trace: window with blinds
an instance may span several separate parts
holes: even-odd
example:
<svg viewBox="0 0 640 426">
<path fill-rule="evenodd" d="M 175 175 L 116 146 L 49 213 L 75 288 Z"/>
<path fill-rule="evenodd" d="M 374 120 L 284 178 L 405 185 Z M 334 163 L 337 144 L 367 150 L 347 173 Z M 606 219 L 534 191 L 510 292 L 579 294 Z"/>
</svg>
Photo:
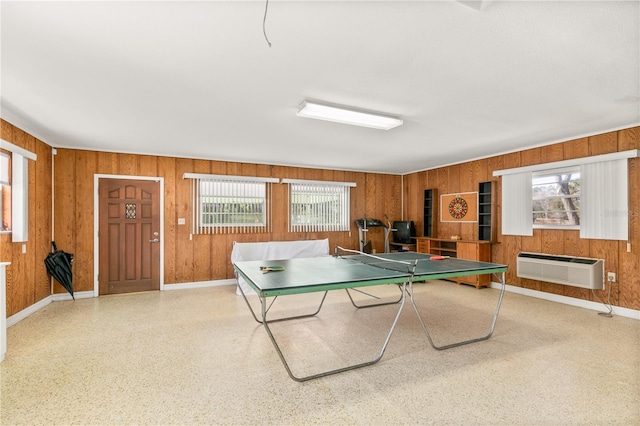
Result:
<svg viewBox="0 0 640 426">
<path fill-rule="evenodd" d="M 350 188 L 355 187 L 356 183 L 340 182 L 308 181 L 299 180 L 283 179 L 283 183 L 289 183 L 289 208 L 290 214 L 289 231 L 294 232 L 316 232 L 349 231 L 350 205 Z"/>
<path fill-rule="evenodd" d="M 11 157 L 7 154 L 3 152 L 0 152 L 0 203 L 1 223 L 0 232 L 11 232 L 11 200 L 12 196 L 11 189 Z"/>
<path fill-rule="evenodd" d="M 2 182 L 2 214 L 3 218 L 2 225 L 2 232 L 11 231 L 11 242 L 24 242 L 28 241 L 28 233 L 29 217 L 28 213 L 29 207 L 29 179 L 28 166 L 29 160 L 33 161 L 37 161 L 37 155 L 25 149 L 11 143 L 3 139 L 0 139 L 0 149 L 4 151 L 0 163 L 1 170 L 0 173 L 0 179 Z"/>
<path fill-rule="evenodd" d="M 502 176 L 502 235 L 533 235 L 533 228 L 580 229 L 580 239 L 628 240 L 629 231 L 628 172 L 628 159 L 640 157 L 640 150 L 634 149 L 613 153 L 494 171 L 493 176 Z"/>
<path fill-rule="evenodd" d="M 272 183 L 279 181 L 274 178 L 259 178 L 235 176 L 191 174 L 187 173 L 183 176 L 191 180 L 192 212 L 192 234 L 248 233 L 262 233 L 271 231 L 271 193 Z"/>
</svg>

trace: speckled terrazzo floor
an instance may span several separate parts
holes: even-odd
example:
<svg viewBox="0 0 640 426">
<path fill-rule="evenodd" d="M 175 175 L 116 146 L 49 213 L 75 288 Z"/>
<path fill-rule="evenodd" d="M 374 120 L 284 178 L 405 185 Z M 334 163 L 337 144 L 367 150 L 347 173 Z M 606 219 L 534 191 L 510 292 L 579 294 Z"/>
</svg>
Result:
<svg viewBox="0 0 640 426">
<path fill-rule="evenodd" d="M 462 425 L 570 425 L 640 425 L 640 322 L 629 318 L 599 316 L 593 311 L 506 293 L 495 333 L 490 340 L 439 352 L 429 347 L 411 306 L 406 305 L 383 359 L 375 365 L 303 383 L 293 382 L 288 376 L 263 328 L 253 320 L 242 297 L 236 296 L 232 286 L 144 293 L 53 303 L 8 329 L 8 354 L 0 366 L 1 388 L 0 425 L 48 425 L 185 424 L 368 425 L 439 424 Z M 273 329 L 295 373 L 302 375 L 376 357 L 398 306 L 354 310 L 343 291 L 331 293 L 318 317 L 290 322 L 273 323 Z M 498 291 L 439 282 L 416 286 L 415 297 L 438 345 L 484 333 L 488 326 Z M 317 294 L 279 299 L 272 311 L 289 312 L 316 306 Z M 390 297 L 394 287 L 376 290 Z"/>
</svg>

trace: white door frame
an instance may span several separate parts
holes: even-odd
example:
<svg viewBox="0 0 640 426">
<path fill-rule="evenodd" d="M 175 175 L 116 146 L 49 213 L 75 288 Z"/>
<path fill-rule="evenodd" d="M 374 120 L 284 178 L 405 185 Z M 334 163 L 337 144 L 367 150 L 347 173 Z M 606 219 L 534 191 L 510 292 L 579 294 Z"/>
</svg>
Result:
<svg viewBox="0 0 640 426">
<path fill-rule="evenodd" d="M 159 271 L 160 291 L 164 291 L 164 177 L 158 177 L 141 176 L 123 175 L 101 174 L 94 174 L 94 297 L 99 297 L 99 282 L 98 278 L 99 270 L 99 239 L 98 235 L 99 231 L 99 179 L 106 179 L 144 180 L 160 182 L 160 224 L 159 237 L 160 241 L 159 266 Z"/>
</svg>

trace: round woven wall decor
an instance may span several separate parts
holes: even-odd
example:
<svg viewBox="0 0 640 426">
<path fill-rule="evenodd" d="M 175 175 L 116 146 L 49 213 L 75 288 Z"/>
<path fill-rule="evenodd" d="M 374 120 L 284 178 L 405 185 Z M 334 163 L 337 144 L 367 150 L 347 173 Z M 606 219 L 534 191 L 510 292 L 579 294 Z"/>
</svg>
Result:
<svg viewBox="0 0 640 426">
<path fill-rule="evenodd" d="M 458 196 L 451 200 L 448 207 L 449 213 L 453 218 L 457 219 L 461 219 L 467 214 L 468 210 L 468 205 L 466 201 L 462 198 Z"/>
</svg>

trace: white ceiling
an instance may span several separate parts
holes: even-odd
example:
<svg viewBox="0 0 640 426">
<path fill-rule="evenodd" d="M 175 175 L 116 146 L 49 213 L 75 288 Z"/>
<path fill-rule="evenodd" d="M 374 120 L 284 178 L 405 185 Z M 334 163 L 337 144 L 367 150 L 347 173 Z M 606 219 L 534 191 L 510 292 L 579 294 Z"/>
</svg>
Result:
<svg viewBox="0 0 640 426">
<path fill-rule="evenodd" d="M 265 22 L 270 48 L 263 34 L 264 1 L 143 1 L 1 2 L 1 117 L 55 147 L 85 149 L 333 169 L 402 174 L 640 124 L 640 1 L 469 1 L 338 1 L 270 1 Z M 405 124 L 388 132 L 296 117 L 297 107 L 306 98 L 399 115 Z"/>
</svg>

